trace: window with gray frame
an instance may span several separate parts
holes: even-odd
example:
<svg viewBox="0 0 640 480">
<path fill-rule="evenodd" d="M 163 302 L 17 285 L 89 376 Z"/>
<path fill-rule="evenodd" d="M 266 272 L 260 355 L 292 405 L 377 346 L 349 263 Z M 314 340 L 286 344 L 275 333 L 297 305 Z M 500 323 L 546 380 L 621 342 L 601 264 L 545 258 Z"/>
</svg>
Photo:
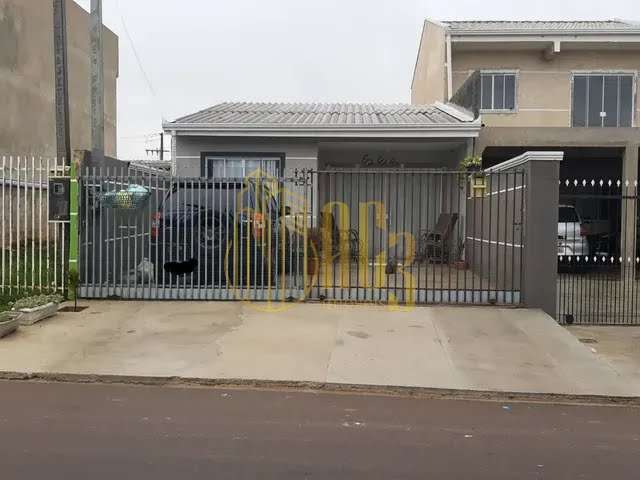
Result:
<svg viewBox="0 0 640 480">
<path fill-rule="evenodd" d="M 503 72 L 481 72 L 481 109 L 487 111 L 502 111 L 513 112 L 516 108 L 516 74 Z"/>
<path fill-rule="evenodd" d="M 633 113 L 634 105 L 633 92 L 634 76 L 630 74 L 574 74 L 573 78 L 572 109 L 572 127 L 631 127 L 633 122 Z"/>
</svg>

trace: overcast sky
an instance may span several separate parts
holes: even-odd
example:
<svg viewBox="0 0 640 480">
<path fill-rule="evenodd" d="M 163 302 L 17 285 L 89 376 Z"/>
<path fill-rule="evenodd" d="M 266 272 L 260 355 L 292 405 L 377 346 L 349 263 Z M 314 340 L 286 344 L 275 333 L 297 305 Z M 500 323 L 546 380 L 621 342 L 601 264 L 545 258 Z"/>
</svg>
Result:
<svg viewBox="0 0 640 480">
<path fill-rule="evenodd" d="M 145 148 L 157 148 L 158 139 L 150 136 L 160 132 L 162 119 L 171 120 L 222 101 L 320 101 L 409 102 L 411 78 L 423 19 L 428 17 L 440 20 L 469 19 L 640 19 L 638 0 L 538 0 L 532 1 L 490 0 L 129 0 L 103 0 L 103 21 L 120 37 L 120 74 L 118 86 L 119 157 L 124 159 L 145 158 Z M 88 10 L 91 0 L 75 0 Z M 141 71 L 134 48 L 142 65 Z"/>
</svg>

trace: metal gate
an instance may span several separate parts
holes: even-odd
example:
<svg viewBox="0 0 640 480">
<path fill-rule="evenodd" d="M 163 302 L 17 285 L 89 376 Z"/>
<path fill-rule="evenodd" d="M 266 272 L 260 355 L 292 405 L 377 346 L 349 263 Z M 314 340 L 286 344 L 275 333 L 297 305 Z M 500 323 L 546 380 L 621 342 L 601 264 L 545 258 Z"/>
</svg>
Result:
<svg viewBox="0 0 640 480">
<path fill-rule="evenodd" d="M 638 272 L 640 264 L 640 256 L 638 250 L 638 195 L 637 182 L 594 180 L 567 180 L 560 183 L 560 198 L 558 232 L 558 275 L 557 294 L 558 300 L 557 317 L 560 322 L 571 324 L 627 325 L 640 325 Z"/>
<path fill-rule="evenodd" d="M 296 171 L 293 175 L 276 177 L 259 170 L 241 178 L 176 178 L 159 172 L 119 169 L 83 171 L 81 181 L 80 295 L 92 298 L 296 301 L 309 300 L 345 302 L 521 304 L 522 224 L 524 173 L 518 172 L 489 174 L 422 170 L 388 170 Z"/>
</svg>

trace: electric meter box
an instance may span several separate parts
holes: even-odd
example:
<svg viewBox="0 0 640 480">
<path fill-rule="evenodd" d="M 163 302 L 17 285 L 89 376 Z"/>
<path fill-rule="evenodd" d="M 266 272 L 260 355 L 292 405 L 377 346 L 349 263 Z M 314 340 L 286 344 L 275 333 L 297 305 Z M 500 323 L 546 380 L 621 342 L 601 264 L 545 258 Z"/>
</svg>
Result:
<svg viewBox="0 0 640 480">
<path fill-rule="evenodd" d="M 49 210 L 49 222 L 70 222 L 70 177 L 50 177 L 48 188 Z"/>
</svg>

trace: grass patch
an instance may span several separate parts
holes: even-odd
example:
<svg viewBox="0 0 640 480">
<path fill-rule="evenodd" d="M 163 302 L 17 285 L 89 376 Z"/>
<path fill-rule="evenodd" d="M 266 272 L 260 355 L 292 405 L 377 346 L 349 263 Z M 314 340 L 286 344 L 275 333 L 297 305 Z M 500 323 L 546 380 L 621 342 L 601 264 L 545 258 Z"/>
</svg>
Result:
<svg viewBox="0 0 640 480">
<path fill-rule="evenodd" d="M 29 246 L 21 246 L 20 251 L 16 248 L 0 251 L 0 279 L 3 289 L 0 287 L 0 311 L 6 310 L 9 302 L 32 295 L 54 293 L 56 284 L 62 286 L 62 267 L 60 255 L 55 253 L 53 246 L 33 249 Z"/>
</svg>

